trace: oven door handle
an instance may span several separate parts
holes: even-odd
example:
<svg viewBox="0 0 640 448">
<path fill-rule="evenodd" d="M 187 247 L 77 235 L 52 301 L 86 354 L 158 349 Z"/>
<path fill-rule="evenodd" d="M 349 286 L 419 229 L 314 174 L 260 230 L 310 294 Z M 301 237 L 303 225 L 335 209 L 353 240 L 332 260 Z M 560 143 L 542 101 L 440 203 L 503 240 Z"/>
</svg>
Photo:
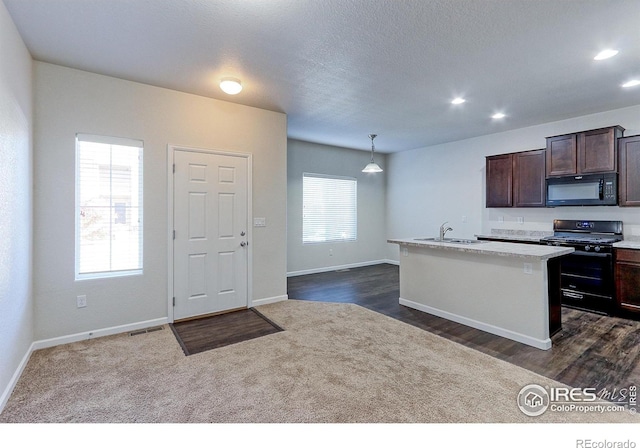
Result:
<svg viewBox="0 0 640 448">
<path fill-rule="evenodd" d="M 607 253 L 601 253 L 589 252 L 578 250 L 577 250 L 567 255 L 575 255 L 591 257 L 598 258 L 606 258 L 611 257 L 611 254 Z"/>
<path fill-rule="evenodd" d="M 563 290 L 562 293 L 564 297 L 572 298 L 577 299 L 584 299 L 584 295 L 582 294 L 572 292 Z"/>
</svg>

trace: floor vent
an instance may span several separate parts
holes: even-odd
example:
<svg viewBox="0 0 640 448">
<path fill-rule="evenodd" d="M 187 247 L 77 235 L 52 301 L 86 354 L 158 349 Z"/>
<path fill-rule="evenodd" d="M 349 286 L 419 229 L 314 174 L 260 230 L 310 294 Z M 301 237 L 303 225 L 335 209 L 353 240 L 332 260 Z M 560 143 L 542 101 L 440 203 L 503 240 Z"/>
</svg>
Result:
<svg viewBox="0 0 640 448">
<path fill-rule="evenodd" d="M 152 327 L 135 331 L 129 333 L 129 336 L 134 336 L 142 334 L 150 333 L 151 332 L 158 331 L 163 329 L 163 326 L 158 326 L 156 327 Z"/>
</svg>

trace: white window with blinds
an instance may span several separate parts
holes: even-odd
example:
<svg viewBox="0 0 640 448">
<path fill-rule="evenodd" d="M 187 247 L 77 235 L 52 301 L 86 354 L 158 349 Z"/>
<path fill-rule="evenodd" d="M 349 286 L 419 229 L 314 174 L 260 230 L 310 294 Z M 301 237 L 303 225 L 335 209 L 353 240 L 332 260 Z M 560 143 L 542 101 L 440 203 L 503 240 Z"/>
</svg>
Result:
<svg viewBox="0 0 640 448">
<path fill-rule="evenodd" d="M 143 141 L 83 134 L 76 134 L 76 221 L 75 280 L 141 274 L 143 267 Z"/>
<path fill-rule="evenodd" d="M 303 173 L 303 243 L 341 242 L 356 241 L 357 237 L 357 182 L 356 178 L 332 176 L 319 174 Z"/>
</svg>

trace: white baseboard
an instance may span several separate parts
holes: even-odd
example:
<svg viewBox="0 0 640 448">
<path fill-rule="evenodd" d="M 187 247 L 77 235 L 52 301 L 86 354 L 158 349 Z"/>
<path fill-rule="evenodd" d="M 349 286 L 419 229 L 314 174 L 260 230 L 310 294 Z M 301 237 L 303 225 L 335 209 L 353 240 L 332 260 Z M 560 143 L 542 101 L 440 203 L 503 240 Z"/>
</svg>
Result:
<svg viewBox="0 0 640 448">
<path fill-rule="evenodd" d="M 385 259 L 376 260 L 342 265 L 324 267 L 305 270 L 296 271 L 288 272 L 286 277 L 292 277 L 311 274 L 327 272 L 335 271 L 337 270 L 354 268 L 370 266 L 381 264 L 393 264 L 397 265 L 400 263 L 393 260 Z"/>
<path fill-rule="evenodd" d="M 34 350 L 34 344 L 32 343 L 28 350 L 23 357 L 7 386 L 0 397 L 0 413 L 2 413 L 17 383 L 29 360 L 31 355 Z"/>
<path fill-rule="evenodd" d="M 0 397 L 0 412 L 2 412 L 33 352 L 36 350 L 74 342 L 138 330 L 168 323 L 168 318 L 161 318 L 119 326 L 106 328 L 43 340 L 34 341 L 31 345 L 13 375 L 9 383 Z"/>
<path fill-rule="evenodd" d="M 90 331 L 59 337 L 36 341 L 33 345 L 34 350 L 46 348 L 69 343 L 122 333 L 129 332 L 155 326 L 163 325 L 168 323 L 168 319 L 166 318 L 161 318 L 129 324 Z"/>
<path fill-rule="evenodd" d="M 398 303 L 405 306 L 456 322 L 461 324 L 503 337 L 543 350 L 547 350 L 551 348 L 551 339 L 538 339 L 526 335 L 472 319 L 445 311 L 412 301 L 400 298 Z"/>
<path fill-rule="evenodd" d="M 251 306 L 251 307 L 255 307 L 272 303 L 288 300 L 288 295 L 284 295 L 271 297 L 253 300 Z"/>
</svg>

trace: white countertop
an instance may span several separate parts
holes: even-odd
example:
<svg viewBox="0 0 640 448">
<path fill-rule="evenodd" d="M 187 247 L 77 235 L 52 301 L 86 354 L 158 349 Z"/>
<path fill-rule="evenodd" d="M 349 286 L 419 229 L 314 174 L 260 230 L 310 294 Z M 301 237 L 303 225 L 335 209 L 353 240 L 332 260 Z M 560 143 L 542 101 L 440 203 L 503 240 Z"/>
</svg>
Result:
<svg viewBox="0 0 640 448">
<path fill-rule="evenodd" d="M 640 250 L 640 241 L 634 240 L 625 240 L 614 243 L 613 246 L 614 248 L 618 248 L 635 249 Z"/>
<path fill-rule="evenodd" d="M 492 240 L 508 240 L 517 241 L 538 243 L 543 236 L 516 235 L 510 234 L 509 235 L 505 234 L 500 235 L 494 234 L 489 235 L 481 234 L 476 234 L 475 237 L 480 238 Z"/>
<path fill-rule="evenodd" d="M 485 241 L 480 243 L 466 244 L 419 240 L 412 238 L 404 239 L 390 239 L 386 241 L 390 243 L 414 247 L 456 251 L 480 254 L 499 256 L 529 258 L 540 260 L 546 260 L 575 252 L 574 249 L 569 247 L 564 247 L 503 242 Z"/>
</svg>

